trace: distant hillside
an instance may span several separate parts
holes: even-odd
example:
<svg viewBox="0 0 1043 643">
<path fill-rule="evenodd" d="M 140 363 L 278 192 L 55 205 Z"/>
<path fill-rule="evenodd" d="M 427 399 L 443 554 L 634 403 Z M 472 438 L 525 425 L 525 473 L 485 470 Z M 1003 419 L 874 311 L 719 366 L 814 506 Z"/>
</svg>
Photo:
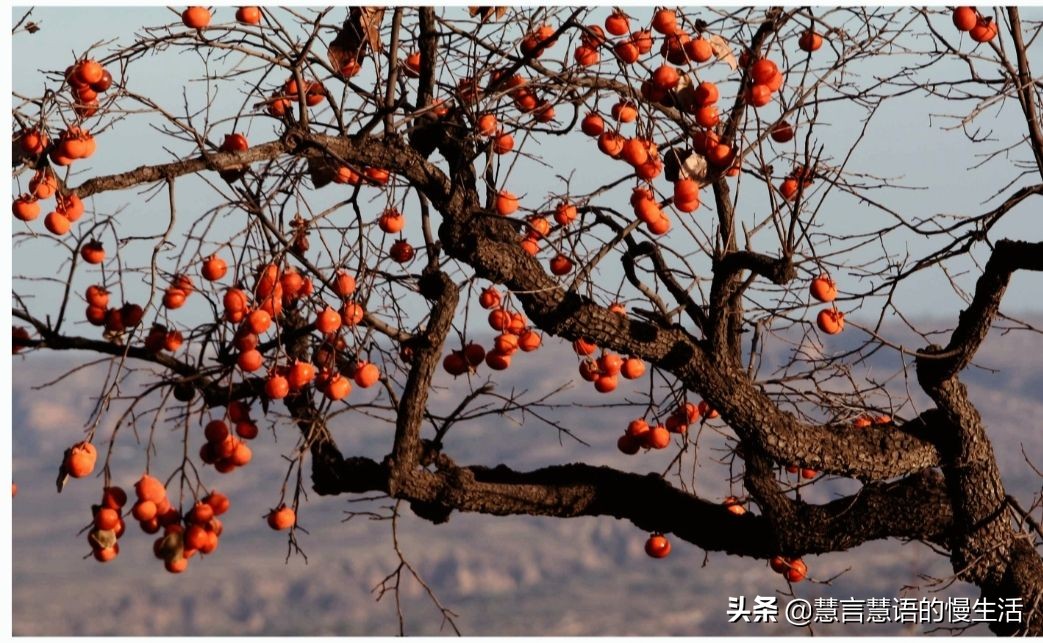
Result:
<svg viewBox="0 0 1043 643">
<path fill-rule="evenodd" d="M 285 426 L 275 435 L 264 422 L 250 467 L 223 477 L 205 468 L 204 479 L 234 498 L 218 552 L 204 560 L 195 559 L 185 576 L 170 576 L 151 555 L 151 539 L 131 523 L 118 560 L 105 566 L 82 558 L 90 551 L 79 531 L 89 520 L 89 506 L 101 492 L 99 479 L 75 481 L 59 496 L 53 487 L 58 457 L 79 432 L 91 406 L 98 373 L 85 369 L 64 381 L 61 398 L 30 388 L 59 374 L 60 361 L 39 354 L 25 363 L 16 357 L 13 408 L 14 479 L 20 485 L 13 516 L 13 626 L 15 635 L 386 635 L 398 632 L 392 596 L 375 603 L 374 588 L 398 564 L 388 543 L 391 522 L 356 518 L 343 525 L 344 511 L 385 508 L 387 500 L 354 505 L 345 498 L 309 498 L 302 511 L 302 545 L 308 558 L 287 555 L 286 537 L 267 530 L 261 517 L 277 499 L 286 464 L 278 455 L 291 452 L 297 436 Z M 728 625 L 727 596 L 786 592 L 786 584 L 762 562 L 709 554 L 677 542 L 670 558 L 655 562 L 642 553 L 645 535 L 630 524 L 610 519 L 556 519 L 454 515 L 447 525 L 435 526 L 414 517 L 404 507 L 400 530 L 403 550 L 444 604 L 455 612 L 463 633 L 475 635 L 652 635 L 801 634 L 787 625 Z M 519 469 L 582 460 L 645 472 L 663 470 L 671 456 L 661 452 L 626 458 L 613 446 L 628 408 L 588 408 L 585 404 L 603 400 L 584 383 L 562 394 L 559 401 L 571 405 L 546 411 L 591 446 L 584 446 L 530 416 L 522 423 L 494 415 L 452 430 L 446 448 L 461 463 L 508 464 Z M 1010 491 L 1027 502 L 1041 482 L 1025 465 L 1023 453 L 1043 466 L 1043 432 L 1026 419 L 1042 417 L 1043 337 L 1026 333 L 995 335 L 987 341 L 978 363 L 1001 371 L 970 369 L 964 377 L 989 427 Z M 927 596 L 926 578 L 950 575 L 948 562 L 921 545 L 886 542 L 807 560 L 814 579 L 838 576 L 830 585 L 803 582 L 794 589 L 801 598 Z M 573 357 L 550 350 L 520 357 L 497 389 L 535 397 L 573 378 Z M 342 415 L 332 426 L 343 451 L 378 456 L 390 448 L 389 428 Z M 418 584 L 402 581 L 407 633 L 450 634 Z M 112 460 L 118 483 L 128 486 L 143 468 L 143 448 L 126 432 Z M 715 498 L 728 494 L 723 467 L 707 458 L 695 481 L 698 491 Z M 818 634 L 919 634 L 927 627 L 869 626 L 816 627 Z M 452 408 L 467 385 L 440 377 L 432 402 L 438 408 Z M 812 497 L 823 501 L 851 482 L 816 485 Z M 869 367 L 890 370 L 901 363 L 884 350 Z M 959 584 L 943 589 L 938 596 L 976 595 L 975 589 Z M 707 431 L 701 449 L 723 446 L 723 438 Z M 157 427 L 157 440 L 171 440 L 169 424 Z M 159 471 L 170 471 L 169 461 L 159 459 Z"/>
</svg>

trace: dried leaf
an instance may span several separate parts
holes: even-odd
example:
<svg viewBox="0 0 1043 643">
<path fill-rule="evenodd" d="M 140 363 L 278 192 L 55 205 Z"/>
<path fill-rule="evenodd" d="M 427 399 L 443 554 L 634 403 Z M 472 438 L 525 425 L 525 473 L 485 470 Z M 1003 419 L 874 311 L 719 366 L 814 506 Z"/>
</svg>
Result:
<svg viewBox="0 0 1043 643">
<path fill-rule="evenodd" d="M 679 176 L 681 178 L 688 178 L 698 181 L 701 187 L 707 183 L 706 179 L 708 171 L 708 165 L 705 157 L 699 154 L 692 152 L 684 161 L 681 165 Z"/>
<path fill-rule="evenodd" d="M 681 74 L 677 85 L 675 89 L 677 107 L 689 113 L 693 113 L 698 106 L 695 99 L 695 93 L 696 85 L 688 74 Z"/>
<path fill-rule="evenodd" d="M 705 185 L 708 172 L 708 165 L 704 156 L 696 153 L 691 149 L 682 149 L 672 148 L 664 154 L 664 170 L 665 176 L 668 181 L 674 182 L 680 179 L 690 178 L 699 182 L 700 186 Z"/>
<path fill-rule="evenodd" d="M 380 37 L 380 27 L 383 17 L 385 11 L 384 7 L 364 7 L 358 9 L 359 15 L 359 24 L 366 37 L 369 47 L 374 53 L 382 51 L 382 43 Z"/>
<path fill-rule="evenodd" d="M 479 16 L 482 22 L 489 20 L 490 16 L 495 15 L 495 19 L 501 19 L 507 13 L 507 6 L 472 6 L 468 8 L 470 17 Z"/>
<path fill-rule="evenodd" d="M 308 169 L 311 180 L 316 188 L 322 188 L 331 182 L 335 175 L 335 171 L 331 164 L 321 155 L 316 154 L 314 155 L 309 155 L 307 159 Z"/>
<path fill-rule="evenodd" d="M 110 530 L 102 530 L 95 528 L 88 533 L 88 540 L 98 549 L 106 549 L 116 544 L 117 538 L 114 531 Z"/>
<path fill-rule="evenodd" d="M 382 44 L 380 38 L 380 26 L 384 12 L 384 7 L 353 7 L 340 31 L 328 48 L 327 55 L 330 62 L 336 69 L 340 70 L 350 63 L 360 61 L 368 48 L 376 53 L 382 50 Z"/>
<path fill-rule="evenodd" d="M 708 40 L 717 59 L 722 60 L 728 64 L 732 71 L 738 70 L 738 62 L 728 42 L 719 35 L 715 34 L 710 36 Z"/>
</svg>

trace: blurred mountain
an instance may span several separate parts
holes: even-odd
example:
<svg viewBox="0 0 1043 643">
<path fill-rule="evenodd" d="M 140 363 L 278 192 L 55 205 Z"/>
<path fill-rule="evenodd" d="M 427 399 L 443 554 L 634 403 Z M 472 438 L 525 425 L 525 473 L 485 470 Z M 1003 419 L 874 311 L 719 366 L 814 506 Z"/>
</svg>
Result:
<svg viewBox="0 0 1043 643">
<path fill-rule="evenodd" d="M 104 566 L 93 561 L 82 533 L 103 483 L 97 478 L 72 481 L 61 495 L 55 493 L 54 480 L 61 453 L 80 434 L 108 368 L 104 364 L 75 371 L 55 387 L 33 390 L 87 359 L 82 355 L 16 357 L 13 390 L 13 455 L 18 494 L 13 503 L 13 630 L 16 635 L 387 635 L 399 631 L 394 594 L 375 591 L 400 565 L 390 542 L 392 522 L 346 512 L 389 513 L 390 501 L 309 496 L 302 504 L 298 554 L 264 524 L 263 516 L 277 501 L 298 436 L 292 428 L 264 418 L 248 468 L 221 476 L 208 466 L 200 471 L 203 481 L 233 498 L 218 551 L 204 559 L 195 557 L 185 575 L 171 576 L 151 554 L 152 539 L 130 520 L 117 560 Z M 728 597 L 787 593 L 787 584 L 763 562 L 709 553 L 678 542 L 667 560 L 651 560 L 642 552 L 646 535 L 627 522 L 606 518 L 557 519 L 454 514 L 448 524 L 435 526 L 417 518 L 404 506 L 398 521 L 399 549 L 466 635 L 655 635 L 808 634 L 785 624 L 727 624 Z M 608 408 L 590 385 L 574 377 L 575 361 L 565 344 L 551 340 L 544 351 L 519 356 L 497 384 L 498 399 L 488 398 L 487 414 L 451 429 L 445 449 L 458 463 L 503 464 L 522 469 L 580 460 L 641 472 L 663 471 L 673 455 L 662 451 L 626 458 L 615 449 L 615 441 L 647 384 L 624 383 Z M 1024 332 L 992 335 L 964 379 L 989 428 L 1009 491 L 1028 505 L 1041 480 L 1025 463 L 1043 464 L 1043 435 L 1031 420 L 1043 415 L 1043 337 Z M 792 588 L 802 598 L 930 597 L 930 579 L 950 576 L 949 562 L 920 544 L 890 541 L 807 560 L 813 580 Z M 193 454 L 202 440 L 198 417 L 126 424 L 120 428 L 110 462 L 114 482 L 129 488 L 142 471 L 149 441 L 161 446 L 151 458 L 152 471 L 170 475 L 185 432 Z M 728 465 L 717 461 L 727 445 L 727 429 L 719 425 L 700 436 L 700 466 L 685 477 L 700 494 L 717 499 L 739 490 L 728 486 Z M 379 457 L 390 448 L 392 426 L 355 413 L 338 415 L 330 425 L 343 452 Z M 424 587 L 403 566 L 399 580 L 401 607 L 407 634 L 452 634 Z M 917 634 L 929 631 L 928 625 L 815 626 L 816 634 Z M 469 388 L 465 380 L 452 381 L 442 373 L 436 381 L 431 404 L 440 414 L 452 410 Z M 124 379 L 98 434 L 108 437 L 124 398 L 140 390 L 140 377 Z M 850 481 L 824 481 L 808 488 L 808 497 L 820 502 L 858 488 Z M 874 373 L 901 371 L 902 359 L 895 351 L 879 351 L 863 367 Z M 570 387 L 522 415 L 504 400 L 530 401 L 543 398 L 574 379 Z M 938 589 L 937 597 L 977 596 L 974 588 L 958 583 Z M 892 328 L 895 341 L 918 349 L 924 342 Z M 780 363 L 791 348 L 780 342 L 764 361 Z M 840 351 L 849 347 L 838 341 L 818 350 Z M 368 397 L 355 390 L 350 401 L 360 403 Z"/>
</svg>

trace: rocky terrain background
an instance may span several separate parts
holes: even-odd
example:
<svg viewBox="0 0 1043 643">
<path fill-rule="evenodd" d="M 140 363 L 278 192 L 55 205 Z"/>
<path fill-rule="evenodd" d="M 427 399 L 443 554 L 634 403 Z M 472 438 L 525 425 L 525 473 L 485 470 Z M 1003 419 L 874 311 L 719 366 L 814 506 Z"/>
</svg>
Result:
<svg viewBox="0 0 1043 643">
<path fill-rule="evenodd" d="M 90 559 L 85 537 L 77 534 L 89 519 L 89 505 L 100 497 L 100 479 L 73 480 L 61 495 L 55 493 L 54 478 L 62 450 L 79 435 L 93 402 L 98 373 L 85 368 L 62 382 L 60 389 L 32 390 L 85 356 L 16 356 L 13 391 L 14 477 L 20 488 L 13 504 L 13 627 L 15 635 L 392 635 L 399 630 L 392 594 L 377 602 L 374 589 L 399 563 L 390 545 L 391 522 L 357 517 L 344 524 L 347 511 L 386 511 L 389 501 L 350 502 L 348 498 L 309 497 L 300 514 L 300 543 L 307 557 L 290 553 L 285 535 L 268 530 L 262 517 L 277 500 L 287 463 L 277 456 L 290 453 L 296 436 L 287 427 L 274 432 L 265 420 L 249 467 L 225 476 L 204 468 L 203 479 L 233 498 L 218 551 L 205 559 L 195 558 L 184 575 L 168 575 L 151 553 L 152 540 L 131 521 L 117 560 L 104 566 Z M 403 510 L 398 526 L 402 550 L 467 635 L 653 635 L 807 634 L 811 631 L 786 625 L 727 624 L 727 596 L 788 595 L 789 586 L 763 562 L 704 552 L 678 541 L 667 560 L 650 560 L 641 550 L 646 536 L 631 524 L 608 518 L 559 519 L 454 515 L 447 525 L 434 526 Z M 533 417 L 491 415 L 452 429 L 446 449 L 459 463 L 507 464 L 522 469 L 580 460 L 646 472 L 663 470 L 672 456 L 664 452 L 625 457 L 614 447 L 630 408 L 588 406 L 605 400 L 574 376 L 573 358 L 564 344 L 552 343 L 544 350 L 518 358 L 496 390 L 531 399 L 575 378 L 574 386 L 552 399 L 565 406 L 545 410 L 590 445 L 579 444 Z M 1042 483 L 1024 460 L 1043 465 L 1043 386 L 1043 337 L 1025 332 L 992 335 L 965 379 L 988 425 L 1010 490 L 1027 506 Z M 931 580 L 950 576 L 949 562 L 920 544 L 891 541 L 807 559 L 812 580 L 792 588 L 802 598 L 976 596 L 974 589 L 959 583 L 931 589 Z M 390 447 L 391 427 L 349 414 L 333 423 L 342 450 L 378 457 Z M 422 587 L 405 575 L 400 596 L 407 634 L 452 634 Z M 699 438 L 705 464 L 693 474 L 695 489 L 714 498 L 729 494 L 726 464 L 716 463 L 728 432 L 720 423 Z M 113 456 L 116 482 L 129 488 L 143 468 L 143 448 L 126 432 Z M 932 632 L 932 625 L 816 625 L 814 634 L 918 634 Z M 453 408 L 467 387 L 441 374 L 434 396 L 435 409 Z M 812 486 L 811 499 L 824 500 L 855 489 L 848 480 Z M 867 371 L 892 372 L 901 367 L 895 352 L 882 352 L 867 363 Z M 182 426 L 159 425 L 156 435 L 161 444 L 173 445 Z M 612 401 L 622 405 L 632 389 L 622 387 Z M 164 476 L 171 470 L 161 454 L 156 464 Z M 195 450 L 200 430 L 191 433 Z"/>
</svg>

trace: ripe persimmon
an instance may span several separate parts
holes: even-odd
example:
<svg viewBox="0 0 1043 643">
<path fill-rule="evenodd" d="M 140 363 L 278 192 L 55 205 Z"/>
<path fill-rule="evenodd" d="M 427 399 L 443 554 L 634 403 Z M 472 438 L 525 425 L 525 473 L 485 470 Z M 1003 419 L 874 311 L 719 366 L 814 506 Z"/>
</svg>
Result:
<svg viewBox="0 0 1043 643">
<path fill-rule="evenodd" d="M 577 218 L 578 212 L 576 206 L 566 201 L 562 201 L 556 206 L 554 216 L 555 221 L 560 225 L 565 226 L 569 224 Z"/>
<path fill-rule="evenodd" d="M 598 138 L 598 147 L 601 152 L 612 158 L 618 158 L 622 152 L 625 141 L 624 137 L 613 131 L 604 131 Z"/>
<path fill-rule="evenodd" d="M 481 307 L 488 310 L 498 307 L 501 301 L 501 295 L 492 285 L 483 290 L 479 297 L 479 303 Z"/>
<path fill-rule="evenodd" d="M 327 334 L 331 334 L 337 331 L 340 327 L 342 321 L 341 316 L 335 309 L 328 305 L 316 316 L 315 327 L 320 333 Z"/>
<path fill-rule="evenodd" d="M 237 359 L 238 366 L 245 372 L 254 372 L 261 368 L 263 361 L 263 357 L 259 350 L 253 349 L 241 351 Z"/>
<path fill-rule="evenodd" d="M 283 399 L 290 393 L 290 386 L 287 378 L 274 372 L 268 378 L 265 384 L 265 394 L 270 399 Z"/>
<path fill-rule="evenodd" d="M 369 362 L 360 362 L 355 371 L 354 378 L 356 384 L 362 388 L 368 388 L 379 382 L 380 374 L 379 368 L 374 364 Z"/>
<path fill-rule="evenodd" d="M 519 199 L 512 192 L 505 190 L 501 190 L 498 194 L 495 200 L 495 207 L 497 212 L 502 216 L 507 216 L 518 210 L 519 206 Z"/>
<path fill-rule="evenodd" d="M 395 234 L 401 232 L 405 225 L 405 219 L 403 214 L 395 208 L 389 208 L 384 211 L 378 219 L 378 225 L 380 229 L 386 233 Z"/>
<path fill-rule="evenodd" d="M 562 276 L 572 271 L 573 263 L 569 258 L 559 252 L 555 257 L 551 259 L 549 265 L 552 273 L 558 276 Z"/>
<path fill-rule="evenodd" d="M 650 536 L 646 542 L 644 549 L 647 555 L 653 558 L 664 558 L 668 556 L 671 550 L 671 545 L 668 539 L 661 534 L 655 533 Z"/>
<path fill-rule="evenodd" d="M 810 288 L 810 293 L 812 297 L 821 302 L 828 303 L 834 301 L 838 294 L 835 282 L 827 275 L 820 275 L 811 281 Z"/>
<path fill-rule="evenodd" d="M 270 527 L 275 530 L 285 530 L 291 528 L 296 522 L 296 518 L 294 510 L 281 504 L 280 506 L 270 511 L 266 518 Z"/>
<path fill-rule="evenodd" d="M 819 312 L 817 316 L 817 326 L 824 333 L 832 335 L 840 333 L 843 329 L 844 325 L 844 316 L 842 312 L 830 308 L 826 308 Z"/>
<path fill-rule="evenodd" d="M 216 491 L 212 491 L 202 500 L 213 508 L 215 515 L 221 515 L 225 513 L 230 506 L 230 500 L 223 494 Z"/>
<path fill-rule="evenodd" d="M 800 582 L 806 578 L 807 572 L 807 565 L 799 558 L 789 561 L 788 566 L 784 574 L 787 580 L 792 583 Z"/>
<path fill-rule="evenodd" d="M 609 33 L 615 36 L 619 36 L 627 34 L 630 29 L 629 24 L 629 20 L 626 14 L 619 10 L 615 10 L 605 19 L 605 30 Z"/>
<path fill-rule="evenodd" d="M 761 107 L 770 103 L 772 96 L 772 92 L 767 85 L 761 84 L 755 84 L 747 91 L 747 102 L 748 102 L 755 107 Z"/>
<path fill-rule="evenodd" d="M 342 321 L 345 326 L 356 326 L 363 320 L 365 311 L 362 305 L 355 301 L 347 301 L 341 309 L 341 317 Z"/>
<path fill-rule="evenodd" d="M 719 121 L 719 112 L 716 105 L 710 104 L 697 108 L 695 114 L 696 122 L 701 126 L 707 128 L 715 127 Z"/>
<path fill-rule="evenodd" d="M 244 439 L 249 440 L 256 438 L 259 432 L 257 425 L 253 421 L 248 420 L 237 421 L 235 431 L 237 436 Z"/>
<path fill-rule="evenodd" d="M 503 353 L 495 349 L 488 352 L 485 357 L 486 364 L 493 370 L 504 370 L 510 367 L 511 359 L 511 355 Z"/>
<path fill-rule="evenodd" d="M 29 195 L 23 195 L 13 201 L 12 208 L 13 215 L 20 220 L 28 222 L 34 220 L 39 216 L 41 209 L 36 197 Z"/>
<path fill-rule="evenodd" d="M 822 36 L 816 33 L 811 28 L 802 33 L 798 41 L 798 45 L 804 52 L 813 52 L 818 50 L 822 46 L 823 42 Z"/>
<path fill-rule="evenodd" d="M 493 147 L 495 153 L 499 155 L 506 154 L 513 150 L 515 142 L 513 136 L 507 133 L 502 133 L 494 138 Z"/>
<path fill-rule="evenodd" d="M 215 515 L 212 507 L 208 504 L 202 501 L 197 501 L 186 517 L 187 522 L 199 525 L 204 525 L 210 521 Z"/>
<path fill-rule="evenodd" d="M 652 28 L 664 35 L 672 35 L 676 32 L 677 24 L 677 18 L 674 11 L 665 8 L 657 11 L 653 17 L 652 23 Z"/>
<path fill-rule="evenodd" d="M 605 375 L 614 376 L 619 374 L 621 370 L 623 362 L 622 358 L 617 354 L 606 351 L 597 361 L 598 369 L 600 374 Z"/>
<path fill-rule="evenodd" d="M 793 139 L 795 133 L 793 128 L 786 120 L 781 120 L 771 130 L 770 135 L 773 140 L 780 143 L 784 143 Z"/>
<path fill-rule="evenodd" d="M 617 448 L 626 455 L 634 455 L 641 449 L 641 440 L 625 433 L 617 439 Z"/>
<path fill-rule="evenodd" d="M 334 278 L 334 289 L 338 296 L 344 299 L 350 296 L 356 290 L 356 281 L 354 277 L 342 269 L 338 269 Z"/>
<path fill-rule="evenodd" d="M 396 263 L 408 263 L 415 255 L 415 250 L 409 242 L 403 239 L 400 239 L 395 241 L 389 251 L 389 255 Z"/>
<path fill-rule="evenodd" d="M 92 305 L 87 307 L 85 315 L 88 322 L 96 326 L 105 326 L 108 313 L 108 310 L 103 306 L 94 306 Z"/>
<path fill-rule="evenodd" d="M 236 466 L 244 466 L 250 462 L 252 458 L 252 450 L 244 443 L 240 441 L 237 441 L 233 453 L 229 457 L 232 463 Z"/>
<path fill-rule="evenodd" d="M 577 63 L 582 66 L 589 67 L 598 64 L 600 61 L 600 55 L 596 49 L 585 45 L 581 45 L 575 49 L 574 56 Z"/>
<path fill-rule="evenodd" d="M 97 451 L 92 443 L 84 441 L 73 445 L 68 451 L 64 463 L 65 469 L 71 477 L 80 478 L 87 476 L 93 471 L 97 458 Z"/>
<path fill-rule="evenodd" d="M 649 160 L 647 147 L 640 139 L 634 138 L 628 138 L 623 144 L 620 155 L 623 160 L 636 167 L 645 163 Z"/>
<path fill-rule="evenodd" d="M 37 129 L 31 129 L 23 132 L 18 139 L 20 149 L 26 154 L 34 156 L 38 156 L 45 151 L 48 143 L 48 139 L 45 133 Z"/>
<path fill-rule="evenodd" d="M 45 218 L 44 224 L 47 230 L 56 235 L 61 236 L 67 233 L 71 227 L 71 222 L 64 216 L 56 212 L 50 212 Z"/>
<path fill-rule="evenodd" d="M 474 342 L 466 344 L 461 352 L 466 361 L 471 367 L 475 367 L 481 364 L 485 357 L 486 353 L 485 349 L 480 345 Z"/>
<path fill-rule="evenodd" d="M 176 351 L 183 343 L 183 336 L 181 332 L 176 330 L 169 330 L 163 338 L 163 349 L 172 352 Z"/>
<path fill-rule="evenodd" d="M 235 15 L 236 20 L 242 24 L 252 25 L 256 25 L 260 24 L 262 16 L 260 7 L 254 6 L 245 6 L 243 7 L 239 7 Z"/>
<path fill-rule="evenodd" d="M 683 65 L 689 63 L 689 57 L 686 50 L 692 38 L 682 29 L 678 28 L 675 33 L 667 35 L 660 49 L 660 53 L 670 62 L 676 65 Z"/>
<path fill-rule="evenodd" d="M 184 548 L 192 550 L 200 550 L 207 546 L 209 540 L 207 532 L 203 527 L 197 524 L 191 524 L 184 533 Z"/>
<path fill-rule="evenodd" d="M 216 443 L 223 442 L 230 434 L 229 426 L 224 422 L 220 420 L 212 420 L 204 427 L 204 435 L 209 442 Z"/>
<path fill-rule="evenodd" d="M 646 447 L 654 449 L 664 449 L 670 444 L 670 432 L 665 425 L 657 425 L 651 428 L 648 432 L 644 434 L 643 442 Z"/>
<path fill-rule="evenodd" d="M 975 7 L 965 6 L 959 6 L 954 9 L 952 19 L 956 28 L 961 31 L 969 31 L 978 25 L 978 15 Z"/>
<path fill-rule="evenodd" d="M 209 281 L 216 281 L 221 279 L 227 272 L 227 263 L 222 259 L 216 255 L 211 255 L 204 260 L 202 274 L 205 279 Z"/>
<path fill-rule="evenodd" d="M 247 310 L 248 306 L 248 299 L 246 293 L 238 288 L 229 288 L 225 293 L 223 297 L 223 304 L 226 311 L 238 312 Z"/>
<path fill-rule="evenodd" d="M 685 54 L 697 63 L 701 63 L 709 61 L 714 55 L 712 45 L 705 39 L 701 37 L 697 37 L 684 44 Z"/>
<path fill-rule="evenodd" d="M 659 235 L 666 234 L 671 228 L 671 222 L 664 212 L 660 218 L 646 223 L 646 227 L 651 234 Z"/>
<path fill-rule="evenodd" d="M 723 504 L 728 511 L 736 515 L 742 515 L 746 513 L 746 510 L 738 499 L 733 496 L 729 496 L 724 499 Z"/>
<path fill-rule="evenodd" d="M 653 83 L 659 88 L 665 90 L 669 90 L 675 88 L 680 80 L 680 76 L 676 68 L 666 64 L 659 66 L 653 73 L 652 78 Z"/>
<path fill-rule="evenodd" d="M 135 484 L 135 491 L 138 498 L 143 501 L 146 500 L 152 501 L 158 505 L 166 499 L 166 489 L 164 484 L 158 479 L 145 473 Z"/>
<path fill-rule="evenodd" d="M 152 520 L 157 514 L 157 507 L 154 501 L 148 500 L 140 500 L 132 506 L 132 514 L 134 518 L 141 522 L 146 522 Z"/>
<path fill-rule="evenodd" d="M 599 375 L 594 381 L 595 389 L 601 393 L 609 393 L 615 390 L 618 385 L 618 375 Z"/>
<path fill-rule="evenodd" d="M 77 221 L 83 214 L 85 210 L 83 203 L 76 194 L 72 193 L 65 195 L 59 194 L 56 194 L 56 212 L 64 216 L 71 222 Z"/>
<path fill-rule="evenodd" d="M 645 371 L 645 365 L 642 359 L 635 356 L 628 356 L 622 363 L 620 373 L 625 379 L 636 379 L 641 377 Z"/>
<path fill-rule="evenodd" d="M 699 107 L 715 104 L 719 99 L 719 89 L 714 82 L 704 81 L 699 83 L 694 92 L 694 98 L 695 104 Z"/>
<path fill-rule="evenodd" d="M 592 340 L 581 337 L 573 342 L 572 346 L 577 355 L 588 356 L 594 353 L 597 349 L 597 347 Z"/>
<path fill-rule="evenodd" d="M 643 438 L 643 436 L 651 430 L 651 428 L 645 419 L 639 418 L 630 422 L 625 430 L 625 434 L 634 438 Z"/>
<path fill-rule="evenodd" d="M 421 55 L 419 51 L 413 51 L 407 55 L 403 62 L 406 75 L 415 78 L 419 77 L 421 61 Z"/>
<path fill-rule="evenodd" d="M 498 122 L 496 116 L 490 112 L 482 115 L 478 118 L 476 129 L 477 133 L 483 136 L 490 137 L 496 133 L 498 129 Z"/>
<path fill-rule="evenodd" d="M 296 360 L 290 368 L 287 378 L 291 390 L 298 390 L 310 384 L 315 378 L 316 374 L 316 370 L 314 365 L 308 362 Z"/>
<path fill-rule="evenodd" d="M 604 120 L 598 113 L 588 113 L 581 121 L 581 131 L 588 136 L 594 137 L 599 136 L 604 132 Z"/>
<path fill-rule="evenodd" d="M 632 40 L 624 40 L 616 43 L 613 47 L 613 51 L 620 60 L 625 64 L 631 64 L 637 61 L 641 53 L 639 46 Z"/>
<path fill-rule="evenodd" d="M 490 311 L 488 318 L 489 325 L 492 329 L 500 331 L 507 329 L 510 324 L 511 320 L 510 314 L 502 308 L 495 308 Z"/>
<path fill-rule="evenodd" d="M 366 167 L 363 172 L 364 176 L 377 185 L 386 185 L 390 178 L 390 173 L 386 168 Z"/>
<path fill-rule="evenodd" d="M 527 329 L 518 337 L 518 347 L 524 352 L 531 352 L 537 350 L 541 344 L 542 339 L 539 333 L 531 329 Z"/>
<path fill-rule="evenodd" d="M 194 29 L 202 29 L 208 26 L 212 17 L 209 11 L 205 7 L 197 6 L 189 6 L 182 14 L 182 19 L 185 26 Z"/>
<path fill-rule="evenodd" d="M 111 561 L 119 555 L 119 543 L 114 543 L 111 547 L 93 550 L 92 555 L 98 561 L 103 563 Z"/>
<path fill-rule="evenodd" d="M 451 351 L 443 360 L 443 367 L 446 372 L 455 377 L 467 373 L 470 368 L 468 361 L 461 351 Z"/>
<path fill-rule="evenodd" d="M 101 507 L 94 515 L 94 525 L 101 530 L 114 530 L 120 521 L 120 516 L 118 510 L 106 507 Z"/>
<path fill-rule="evenodd" d="M 178 309 L 182 307 L 186 301 L 187 297 L 187 293 L 182 289 L 174 287 L 169 287 L 164 293 L 163 300 L 162 300 L 164 307 L 171 310 Z"/>
<path fill-rule="evenodd" d="M 755 83 L 766 84 L 779 72 L 777 65 L 773 61 L 763 58 L 756 61 L 750 69 L 750 75 Z"/>
<path fill-rule="evenodd" d="M 616 103 L 611 109 L 611 113 L 614 119 L 622 123 L 629 123 L 635 121 L 638 115 L 637 108 L 633 102 L 626 100 Z"/>
<path fill-rule="evenodd" d="M 977 23 L 969 32 L 971 39 L 979 43 L 983 43 L 988 42 L 995 38 L 998 34 L 998 26 L 995 20 L 991 17 L 984 18 L 979 16 Z"/>
<path fill-rule="evenodd" d="M 127 494 L 121 487 L 115 486 L 110 486 L 103 489 L 102 502 L 102 506 L 117 510 L 123 507 L 127 501 Z"/>
</svg>

